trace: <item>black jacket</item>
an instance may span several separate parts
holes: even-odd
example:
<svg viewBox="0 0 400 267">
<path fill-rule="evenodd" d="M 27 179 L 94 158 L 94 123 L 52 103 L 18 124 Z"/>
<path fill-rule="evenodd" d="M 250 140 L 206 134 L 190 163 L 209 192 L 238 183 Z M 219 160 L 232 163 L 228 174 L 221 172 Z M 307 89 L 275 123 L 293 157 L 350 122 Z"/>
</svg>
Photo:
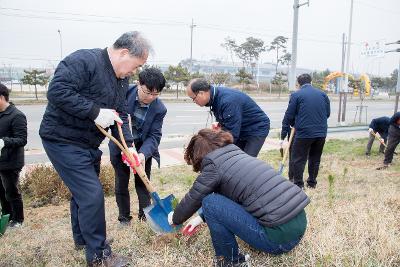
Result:
<svg viewBox="0 0 400 267">
<path fill-rule="evenodd" d="M 300 89 L 293 93 L 291 95 L 287 109 L 283 120 L 282 125 L 288 125 L 293 126 L 296 130 L 295 138 L 311 138 L 326 137 L 327 133 L 327 120 L 330 116 L 330 101 L 328 97 L 325 93 L 309 84 L 305 84 Z"/>
<path fill-rule="evenodd" d="M 0 139 L 3 139 L 5 145 L 1 151 L 0 162 L 0 170 L 17 169 L 24 167 L 24 147 L 27 142 L 27 125 L 26 116 L 11 103 L 4 112 L 0 112 Z"/>
<path fill-rule="evenodd" d="M 386 139 L 388 135 L 388 131 L 390 124 L 390 118 L 385 116 L 383 117 L 376 118 L 372 120 L 369 126 L 369 128 L 371 128 L 376 132 L 378 132 L 381 136 L 381 137 Z"/>
<path fill-rule="evenodd" d="M 106 49 L 91 49 L 89 50 L 79 50 L 66 57 L 57 67 L 53 78 L 50 83 L 47 95 L 48 103 L 39 131 L 41 138 L 51 141 L 74 144 L 86 148 L 98 148 L 105 137 L 95 126 L 94 119 L 98 116 L 100 108 L 116 109 L 123 121 L 124 136 L 128 145 L 132 145 L 133 139 L 129 131 L 125 98 L 128 87 L 128 79 L 119 79 L 116 77 Z"/>
<path fill-rule="evenodd" d="M 204 197 L 214 192 L 223 195 L 241 205 L 264 226 L 271 227 L 283 224 L 292 219 L 308 205 L 310 201 L 304 191 L 277 173 L 273 168 L 263 161 L 250 156 L 241 150 L 236 145 L 231 144 L 213 151 L 205 156 L 202 162 L 201 174 L 196 179 L 191 189 L 177 206 L 174 212 L 173 219 L 174 224 L 181 224 L 189 218 L 200 208 Z"/>
</svg>

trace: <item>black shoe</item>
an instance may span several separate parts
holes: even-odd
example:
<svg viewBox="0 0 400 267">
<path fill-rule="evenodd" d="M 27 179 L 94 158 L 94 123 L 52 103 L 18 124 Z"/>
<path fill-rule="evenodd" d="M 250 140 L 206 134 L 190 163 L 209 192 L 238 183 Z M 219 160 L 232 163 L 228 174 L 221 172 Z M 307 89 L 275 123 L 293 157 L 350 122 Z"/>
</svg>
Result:
<svg viewBox="0 0 400 267">
<path fill-rule="evenodd" d="M 365 155 L 368 157 L 371 155 L 370 152 L 366 152 Z"/>
<path fill-rule="evenodd" d="M 124 267 L 129 266 L 129 258 L 115 253 L 112 253 L 111 255 L 101 260 L 96 260 L 87 264 L 90 267 L 101 267 L 99 266 L 106 267 Z"/>
<path fill-rule="evenodd" d="M 87 244 L 79 244 L 75 243 L 75 250 L 79 251 L 85 249 L 86 245 Z M 105 240 L 105 245 L 110 245 L 114 242 L 114 238 L 111 237 L 111 238 Z"/>
<path fill-rule="evenodd" d="M 247 255 L 239 254 L 239 256 L 237 260 L 233 261 L 226 261 L 224 257 L 216 257 L 214 260 L 214 267 L 246 267 L 250 266 L 250 255 L 246 254 Z"/>
<path fill-rule="evenodd" d="M 10 221 L 8 225 L 8 226 L 10 229 L 14 229 L 21 228 L 22 226 L 22 222 L 14 221 Z"/>
</svg>

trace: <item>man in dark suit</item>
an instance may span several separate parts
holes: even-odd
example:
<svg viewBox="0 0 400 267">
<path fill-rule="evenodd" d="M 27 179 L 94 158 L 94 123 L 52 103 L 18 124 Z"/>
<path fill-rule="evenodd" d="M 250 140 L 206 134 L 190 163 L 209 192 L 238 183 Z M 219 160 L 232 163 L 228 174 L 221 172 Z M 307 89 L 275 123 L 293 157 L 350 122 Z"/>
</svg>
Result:
<svg viewBox="0 0 400 267">
<path fill-rule="evenodd" d="M 375 135 L 377 134 L 379 135 L 384 143 L 386 143 L 388 134 L 388 130 L 390 125 L 390 118 L 386 116 L 382 117 L 376 118 L 372 120 L 369 126 L 369 139 L 366 150 L 366 155 L 369 156 L 371 151 L 372 146 L 375 139 Z M 381 143 L 379 150 L 380 153 L 384 153 L 385 149 L 385 145 Z M 376 133 L 374 135 L 372 132 Z"/>
<path fill-rule="evenodd" d="M 153 157 L 160 165 L 160 157 L 158 149 L 162 134 L 162 128 L 163 120 L 167 112 L 166 108 L 162 102 L 158 97 L 165 86 L 165 79 L 161 71 L 156 68 L 148 68 L 139 73 L 139 84 L 132 87 L 128 90 L 126 98 L 128 107 L 127 109 L 132 121 L 132 133 L 140 162 L 145 168 L 146 175 L 150 178 L 152 161 Z M 109 142 L 110 154 L 110 159 L 115 171 L 115 190 L 116 200 L 119 210 L 119 214 L 118 219 L 122 225 L 129 225 L 132 218 L 130 214 L 130 196 L 128 188 L 130 173 L 130 169 L 124 163 L 121 158 L 121 150 L 113 143 Z M 138 175 L 135 173 L 135 186 L 139 202 L 138 220 L 145 220 L 143 209 L 151 204 L 150 200 L 150 196 L 145 186 Z M 113 132 L 113 136 L 118 136 L 118 132 Z"/>
<path fill-rule="evenodd" d="M 296 79 L 300 87 L 298 91 L 294 92 L 291 96 L 289 102 L 283 121 L 294 127 L 296 131 L 292 149 L 292 162 L 294 183 L 302 188 L 304 187 L 303 176 L 305 165 L 308 159 L 308 168 L 309 176 L 307 180 L 307 186 L 311 188 L 315 188 L 317 183 L 316 179 L 318 174 L 321 157 L 327 133 L 327 120 L 330 115 L 330 102 L 328 96 L 322 91 L 316 88 L 311 85 L 312 77 L 308 74 L 302 74 Z"/>
</svg>

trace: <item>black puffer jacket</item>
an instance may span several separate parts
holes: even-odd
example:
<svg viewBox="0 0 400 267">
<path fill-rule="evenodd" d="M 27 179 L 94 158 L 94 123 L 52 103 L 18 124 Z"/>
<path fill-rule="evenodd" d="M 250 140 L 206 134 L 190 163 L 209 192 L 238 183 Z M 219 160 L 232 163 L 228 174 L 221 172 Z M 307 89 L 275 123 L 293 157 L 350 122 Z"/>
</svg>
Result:
<svg viewBox="0 0 400 267">
<path fill-rule="evenodd" d="M 27 142 L 27 125 L 26 116 L 11 103 L 6 110 L 0 113 L 0 139 L 3 139 L 5 145 L 1 151 L 0 160 L 0 170 L 17 169 L 24 167 L 24 147 Z"/>
<path fill-rule="evenodd" d="M 119 114 L 124 123 L 123 126 L 125 139 L 129 146 L 133 141 L 132 135 L 130 134 L 127 116 L 127 108 L 125 98 L 128 87 L 128 79 L 118 79 L 115 74 L 106 49 L 89 49 L 85 50 L 79 50 L 73 53 L 60 62 L 51 81 L 47 95 L 48 103 L 39 131 L 41 138 L 48 140 L 65 143 L 71 143 L 86 148 L 98 148 L 105 137 L 95 126 L 94 120 L 99 114 L 100 108 L 115 109 Z"/>
<path fill-rule="evenodd" d="M 174 224 L 180 224 L 187 220 L 190 216 L 200 208 L 204 197 L 214 192 L 218 193 L 240 204 L 264 226 L 270 227 L 280 225 L 287 222 L 293 218 L 307 206 L 310 201 L 306 194 L 298 187 L 280 175 L 270 166 L 264 162 L 248 155 L 234 145 L 229 145 L 218 149 L 206 155 L 202 162 L 202 171 L 195 181 L 192 187 L 175 209 L 173 220 Z"/>
</svg>

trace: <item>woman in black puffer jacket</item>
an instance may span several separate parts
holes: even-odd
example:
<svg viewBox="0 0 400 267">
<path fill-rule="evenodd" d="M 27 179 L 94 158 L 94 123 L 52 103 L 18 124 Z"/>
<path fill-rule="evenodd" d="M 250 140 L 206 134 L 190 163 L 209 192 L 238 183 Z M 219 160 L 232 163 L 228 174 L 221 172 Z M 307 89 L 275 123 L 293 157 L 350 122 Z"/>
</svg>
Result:
<svg viewBox="0 0 400 267">
<path fill-rule="evenodd" d="M 203 129 L 191 139 L 185 153 L 185 159 L 188 164 L 193 166 L 194 171 L 200 172 L 189 191 L 169 216 L 170 223 L 177 225 L 186 221 L 200 208 L 199 216 L 194 217 L 183 229 L 184 233 L 192 233 L 196 227 L 205 221 L 209 228 L 216 255 L 217 266 L 234 266 L 244 263 L 247 259 L 239 251 L 235 236 L 239 237 L 253 247 L 262 251 L 273 254 L 280 254 L 292 250 L 300 241 L 306 229 L 307 221 L 304 209 L 310 201 L 306 194 L 298 187 L 277 173 L 273 168 L 263 161 L 248 155 L 234 145 L 232 136 L 229 132 Z"/>
</svg>

